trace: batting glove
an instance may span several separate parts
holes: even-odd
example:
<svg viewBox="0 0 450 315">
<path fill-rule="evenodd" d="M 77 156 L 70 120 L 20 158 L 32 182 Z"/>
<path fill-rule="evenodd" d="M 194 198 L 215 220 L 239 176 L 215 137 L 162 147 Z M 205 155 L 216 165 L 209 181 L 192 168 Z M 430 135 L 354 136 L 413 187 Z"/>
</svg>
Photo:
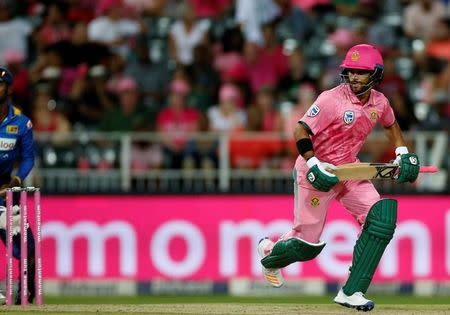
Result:
<svg viewBox="0 0 450 315">
<path fill-rule="evenodd" d="M 320 191 L 327 192 L 334 186 L 339 182 L 338 178 L 333 174 L 327 171 L 326 169 L 330 169 L 332 170 L 337 168 L 333 165 L 328 163 L 323 163 L 315 157 L 311 157 L 313 158 L 308 159 L 307 163 L 309 170 L 307 173 L 307 179 L 313 187 Z"/>
</svg>

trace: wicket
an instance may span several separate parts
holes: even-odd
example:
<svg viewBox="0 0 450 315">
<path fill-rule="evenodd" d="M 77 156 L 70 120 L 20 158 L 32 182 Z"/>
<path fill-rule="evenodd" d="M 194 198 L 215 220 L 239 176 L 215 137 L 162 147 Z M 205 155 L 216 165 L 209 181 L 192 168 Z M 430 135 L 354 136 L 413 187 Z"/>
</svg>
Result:
<svg viewBox="0 0 450 315">
<path fill-rule="evenodd" d="M 13 285 L 13 195 L 14 192 L 20 192 L 20 255 L 21 305 L 25 307 L 28 303 L 28 255 L 27 232 L 28 223 L 27 219 L 28 215 L 27 198 L 27 193 L 33 193 L 34 199 L 35 225 L 36 234 L 35 241 L 35 258 L 36 270 L 35 274 L 36 298 L 36 305 L 43 305 L 43 299 L 42 265 L 41 250 L 41 217 L 40 194 L 39 188 L 33 187 L 13 187 L 6 190 L 6 246 L 6 269 L 7 273 L 6 278 L 6 305 L 12 305 Z"/>
</svg>

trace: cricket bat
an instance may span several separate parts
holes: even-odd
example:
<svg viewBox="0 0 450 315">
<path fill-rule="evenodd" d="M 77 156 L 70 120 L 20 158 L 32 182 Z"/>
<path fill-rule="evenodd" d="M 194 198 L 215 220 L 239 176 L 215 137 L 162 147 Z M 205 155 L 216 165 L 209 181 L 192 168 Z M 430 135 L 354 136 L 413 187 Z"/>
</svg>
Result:
<svg viewBox="0 0 450 315">
<path fill-rule="evenodd" d="M 336 170 L 327 170 L 333 173 L 338 177 L 340 181 L 351 180 L 359 180 L 382 179 L 394 179 L 394 176 L 398 173 L 399 169 L 399 165 L 387 163 L 349 163 L 338 166 Z M 438 168 L 435 166 L 420 166 L 420 173 L 434 173 L 438 171 Z"/>
</svg>

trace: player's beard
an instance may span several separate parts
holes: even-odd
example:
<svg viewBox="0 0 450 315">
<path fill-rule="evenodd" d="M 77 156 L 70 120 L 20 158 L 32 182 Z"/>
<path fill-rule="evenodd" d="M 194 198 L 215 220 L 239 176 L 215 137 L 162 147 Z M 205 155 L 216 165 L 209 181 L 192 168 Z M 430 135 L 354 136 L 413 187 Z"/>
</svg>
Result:
<svg viewBox="0 0 450 315">
<path fill-rule="evenodd" d="M 350 87 L 352 91 L 355 95 L 362 95 L 369 91 L 370 89 L 369 84 L 371 83 L 365 84 L 364 84 L 360 82 L 349 82 Z"/>
</svg>

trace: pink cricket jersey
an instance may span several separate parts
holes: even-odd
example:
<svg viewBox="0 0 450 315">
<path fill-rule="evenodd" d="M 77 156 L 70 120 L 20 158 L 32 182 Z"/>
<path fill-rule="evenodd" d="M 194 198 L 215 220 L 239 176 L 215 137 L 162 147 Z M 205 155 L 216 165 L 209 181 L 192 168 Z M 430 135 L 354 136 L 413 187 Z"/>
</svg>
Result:
<svg viewBox="0 0 450 315">
<path fill-rule="evenodd" d="M 311 137 L 314 147 L 315 155 L 319 160 L 337 165 L 347 163 L 351 163 L 357 161 L 357 155 L 370 132 L 378 121 L 385 127 L 391 126 L 395 121 L 395 116 L 387 98 L 380 92 L 372 89 L 368 102 L 363 105 L 353 93 L 347 84 L 342 84 L 334 88 L 323 92 L 300 120 L 308 125 L 313 134 Z"/>
</svg>

